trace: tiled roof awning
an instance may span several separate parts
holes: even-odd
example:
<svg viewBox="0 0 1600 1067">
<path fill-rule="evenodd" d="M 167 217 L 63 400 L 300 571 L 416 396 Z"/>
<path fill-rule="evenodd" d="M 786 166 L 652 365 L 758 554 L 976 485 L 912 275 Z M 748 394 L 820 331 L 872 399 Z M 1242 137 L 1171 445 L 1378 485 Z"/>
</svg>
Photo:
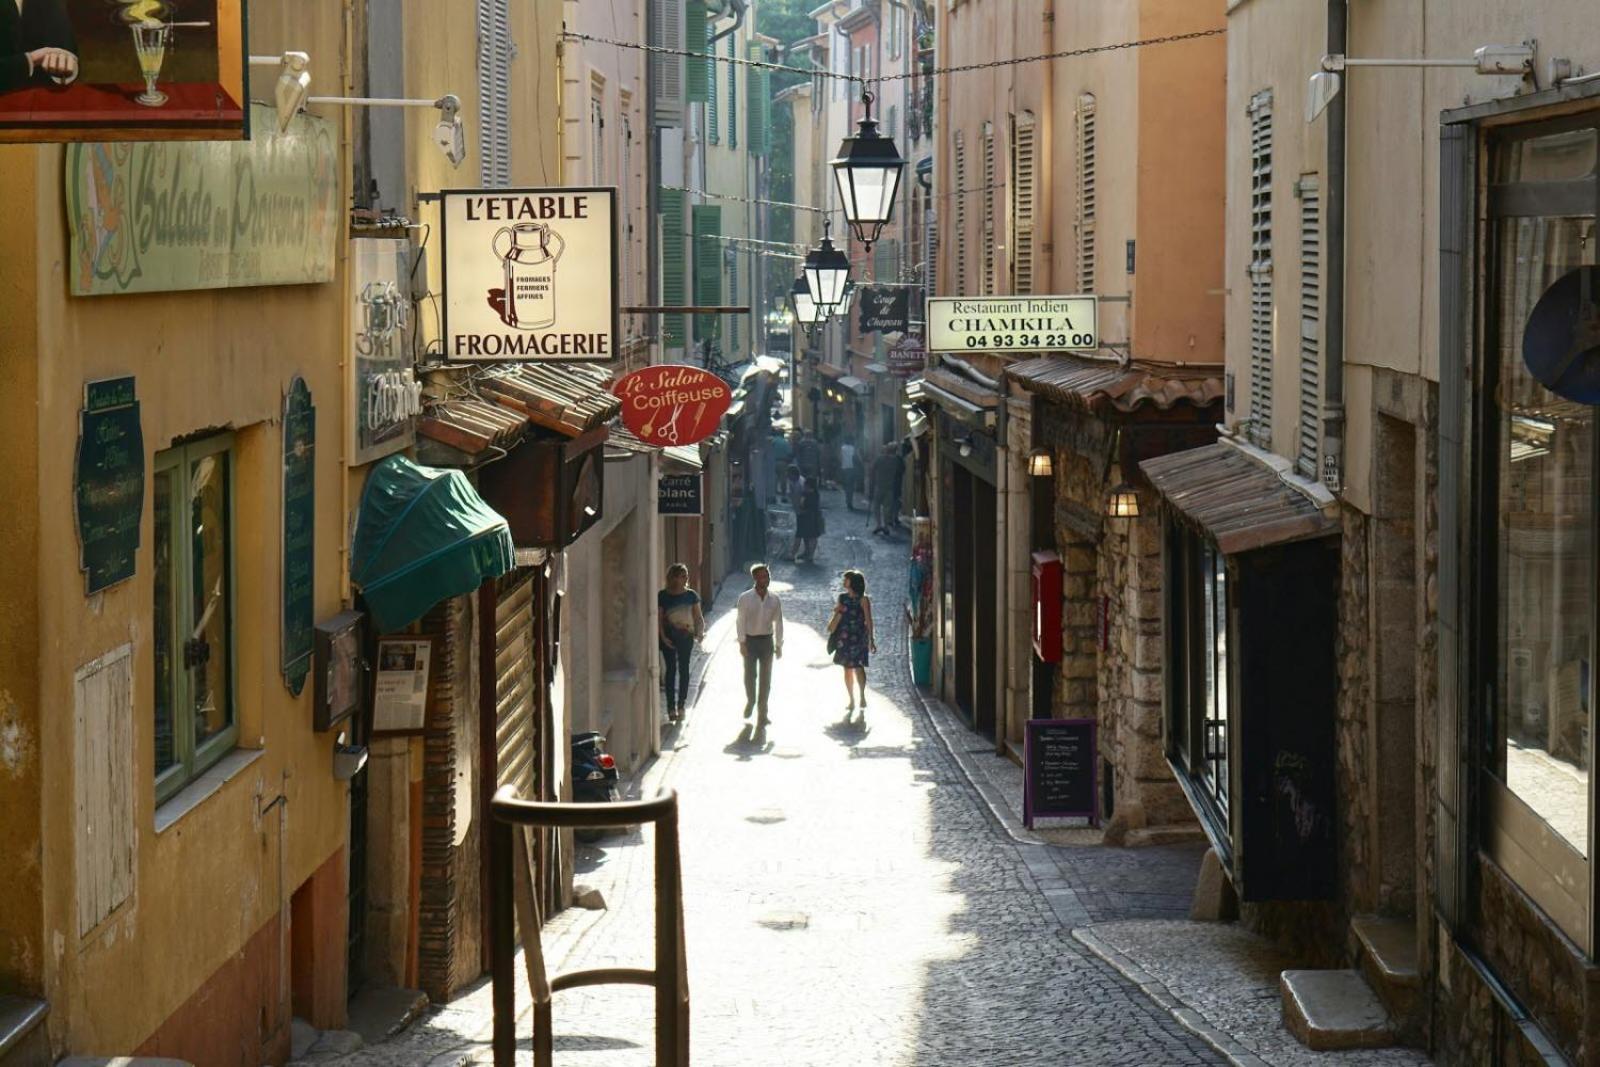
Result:
<svg viewBox="0 0 1600 1067">
<path fill-rule="evenodd" d="M 608 390 L 609 373 L 602 368 L 579 364 L 515 364 L 501 367 L 476 382 L 477 388 L 487 397 L 526 416 L 535 424 L 571 437 L 576 437 L 612 419 L 620 410 L 620 400 Z"/>
<path fill-rule="evenodd" d="M 699 445 L 654 446 L 640 439 L 617 420 L 609 426 L 607 446 L 613 453 L 648 454 L 660 453 L 665 461 L 692 472 L 699 472 L 704 466 Z"/>
<path fill-rule="evenodd" d="M 431 405 L 418 422 L 418 431 L 425 436 L 441 442 L 469 455 L 475 455 L 492 447 L 508 449 L 521 439 L 526 431 L 529 421 L 527 417 L 495 403 L 463 398 L 437 402 Z"/>
<path fill-rule="evenodd" d="M 999 394 L 978 384 L 963 376 L 941 367 L 935 367 L 925 371 L 920 379 L 922 391 L 928 397 L 946 405 L 952 405 L 971 414 L 980 414 L 994 411 L 999 402 Z"/>
<path fill-rule="evenodd" d="M 1010 366 L 1004 373 L 1021 387 L 1068 405 L 1091 410 L 1108 408 L 1127 413 L 1148 405 L 1165 411 L 1182 402 L 1200 408 L 1219 402 L 1223 395 L 1223 368 L 1219 366 L 1178 366 L 1136 360 L 1126 363 L 1047 354 Z"/>
<path fill-rule="evenodd" d="M 1220 443 L 1145 460 L 1140 468 L 1169 506 L 1208 535 L 1224 554 L 1232 555 L 1278 544 L 1333 535 L 1339 531 L 1339 521 L 1302 490 L 1284 480 L 1277 471 L 1228 442 Z"/>
</svg>

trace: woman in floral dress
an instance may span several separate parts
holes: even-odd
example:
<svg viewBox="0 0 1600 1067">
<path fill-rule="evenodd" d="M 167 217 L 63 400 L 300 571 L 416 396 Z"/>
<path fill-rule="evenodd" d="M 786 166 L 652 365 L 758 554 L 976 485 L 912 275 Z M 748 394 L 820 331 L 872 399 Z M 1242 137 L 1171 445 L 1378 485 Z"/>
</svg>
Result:
<svg viewBox="0 0 1600 1067">
<path fill-rule="evenodd" d="M 876 652 L 870 597 L 865 596 L 866 582 L 861 571 L 849 570 L 842 577 L 843 590 L 839 596 L 829 626 L 829 633 L 836 636 L 834 662 L 843 667 L 848 699 L 847 718 L 859 707 L 864 715 L 866 704 L 866 671 L 870 653 Z"/>
</svg>

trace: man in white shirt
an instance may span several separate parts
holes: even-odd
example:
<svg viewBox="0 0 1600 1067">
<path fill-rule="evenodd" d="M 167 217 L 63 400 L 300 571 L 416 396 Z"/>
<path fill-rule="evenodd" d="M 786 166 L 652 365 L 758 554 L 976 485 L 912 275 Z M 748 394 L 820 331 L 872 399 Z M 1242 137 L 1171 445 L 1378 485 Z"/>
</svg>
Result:
<svg viewBox="0 0 1600 1067">
<path fill-rule="evenodd" d="M 853 442 L 847 438 L 839 445 L 840 479 L 845 496 L 848 511 L 855 511 L 853 497 L 859 486 L 859 472 L 857 451 Z"/>
<path fill-rule="evenodd" d="M 776 594 L 769 591 L 770 571 L 765 564 L 757 563 L 750 570 L 753 586 L 738 597 L 736 612 L 737 636 L 744 663 L 744 681 L 746 696 L 744 718 L 749 719 L 753 709 L 759 708 L 758 727 L 765 727 L 768 721 L 768 703 L 774 657 L 781 659 L 783 636 L 783 619 L 781 603 Z"/>
</svg>

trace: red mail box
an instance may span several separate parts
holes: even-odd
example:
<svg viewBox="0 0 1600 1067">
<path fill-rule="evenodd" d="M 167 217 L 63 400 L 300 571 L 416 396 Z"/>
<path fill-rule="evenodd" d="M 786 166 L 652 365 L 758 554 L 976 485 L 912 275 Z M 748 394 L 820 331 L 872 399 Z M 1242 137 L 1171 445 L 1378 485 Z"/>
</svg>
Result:
<svg viewBox="0 0 1600 1067">
<path fill-rule="evenodd" d="M 1033 618 L 1033 648 L 1036 655 L 1043 662 L 1060 662 L 1062 655 L 1062 640 L 1063 570 L 1061 560 L 1055 552 L 1041 551 L 1032 553 L 1031 579 Z"/>
</svg>

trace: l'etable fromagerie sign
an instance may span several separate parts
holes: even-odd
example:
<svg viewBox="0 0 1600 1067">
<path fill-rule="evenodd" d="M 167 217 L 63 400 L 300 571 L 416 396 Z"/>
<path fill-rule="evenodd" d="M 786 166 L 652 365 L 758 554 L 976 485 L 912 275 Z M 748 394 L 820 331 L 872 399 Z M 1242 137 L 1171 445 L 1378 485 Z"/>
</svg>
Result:
<svg viewBox="0 0 1600 1067">
<path fill-rule="evenodd" d="M 447 360 L 605 361 L 614 358 L 620 318 L 617 296 L 617 238 L 614 189 L 553 188 L 505 190 L 448 190 L 443 193 L 444 337 Z"/>
<path fill-rule="evenodd" d="M 927 312 L 928 350 L 935 352 L 1004 351 L 1035 352 L 1092 350 L 1098 347 L 1097 306 L 1094 296 L 1036 296 L 1032 297 L 929 298 Z"/>
</svg>

